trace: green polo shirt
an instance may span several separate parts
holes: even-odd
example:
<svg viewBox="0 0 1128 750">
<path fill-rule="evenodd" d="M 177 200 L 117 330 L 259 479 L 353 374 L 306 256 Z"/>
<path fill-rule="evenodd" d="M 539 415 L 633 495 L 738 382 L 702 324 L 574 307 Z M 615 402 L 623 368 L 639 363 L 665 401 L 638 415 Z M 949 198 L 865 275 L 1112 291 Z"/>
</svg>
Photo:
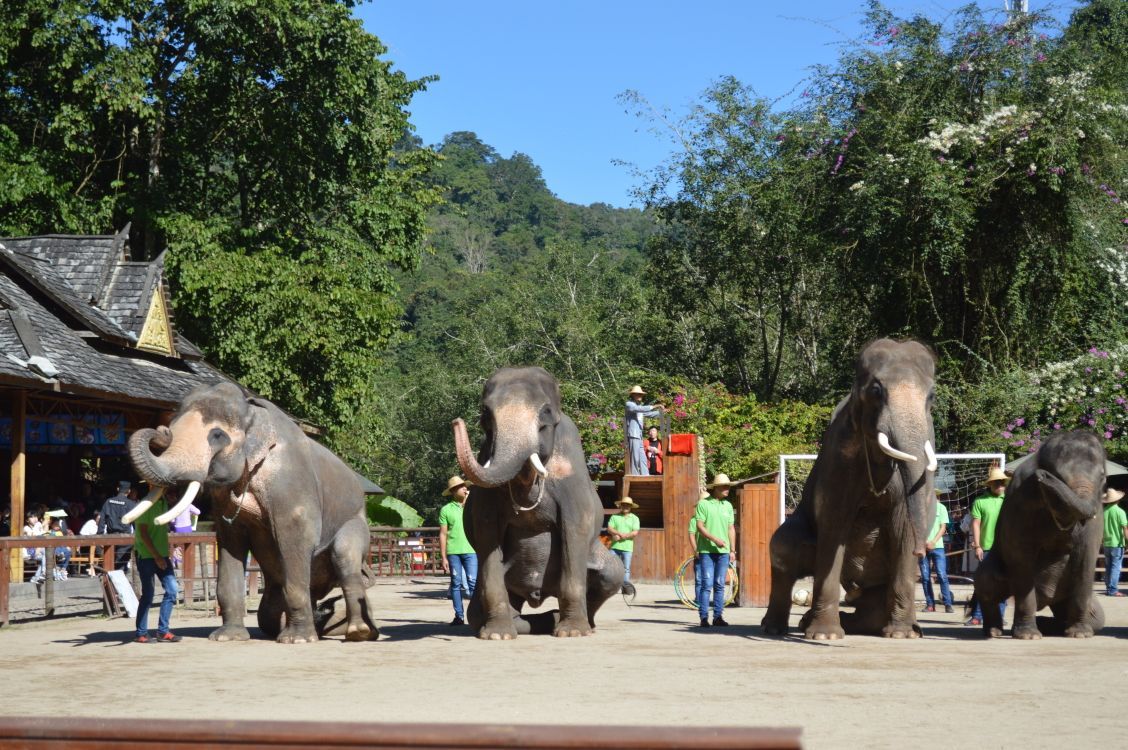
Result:
<svg viewBox="0 0 1128 750">
<path fill-rule="evenodd" d="M 1128 524 L 1128 514 L 1114 502 L 1106 505 L 1103 514 L 1104 526 L 1103 547 L 1125 547 L 1124 527 Z"/>
<path fill-rule="evenodd" d="M 980 542 L 984 551 L 992 550 L 997 522 L 1005 496 L 996 496 L 992 494 L 986 494 L 977 498 L 972 505 L 972 518 L 981 520 Z"/>
<path fill-rule="evenodd" d="M 728 548 L 729 530 L 734 524 L 735 516 L 732 504 L 727 500 L 710 497 L 698 502 L 694 516 L 694 520 L 703 522 L 705 529 L 711 535 L 726 540 L 723 550 L 709 539 L 702 535 L 698 535 L 697 546 L 697 552 L 733 552 Z"/>
<path fill-rule="evenodd" d="M 135 543 L 134 548 L 138 558 L 152 559 L 154 557 L 142 540 L 141 531 L 143 527 L 147 529 L 150 541 L 158 556 L 162 558 L 169 558 L 169 526 L 165 524 L 156 524 L 155 519 L 167 511 L 167 504 L 164 498 L 160 498 L 134 522 Z"/>
<path fill-rule="evenodd" d="M 937 506 L 936 518 L 926 538 L 926 542 L 934 540 L 939 532 L 941 525 L 945 525 L 949 523 L 949 514 L 945 505 L 938 501 Z M 944 549 L 943 539 L 942 537 L 934 543 L 934 549 Z"/>
<path fill-rule="evenodd" d="M 464 505 L 454 501 L 450 501 L 441 509 L 439 517 L 439 525 L 447 527 L 447 540 L 446 551 L 447 555 L 462 554 L 471 554 L 476 553 L 467 538 L 463 521 Z"/>
<path fill-rule="evenodd" d="M 608 521 L 608 527 L 619 533 L 628 533 L 640 530 L 640 520 L 634 513 L 623 514 L 619 513 L 611 516 Z M 617 540 L 613 542 L 610 548 L 614 550 L 633 552 L 634 538 L 625 540 Z"/>
</svg>

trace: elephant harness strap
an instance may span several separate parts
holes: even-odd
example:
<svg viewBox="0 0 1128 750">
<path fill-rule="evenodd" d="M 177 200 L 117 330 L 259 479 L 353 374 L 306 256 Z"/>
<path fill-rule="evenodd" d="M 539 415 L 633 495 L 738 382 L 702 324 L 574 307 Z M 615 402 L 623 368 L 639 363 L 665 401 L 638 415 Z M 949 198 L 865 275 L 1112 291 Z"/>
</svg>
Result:
<svg viewBox="0 0 1128 750">
<path fill-rule="evenodd" d="M 250 474 L 249 463 L 245 460 L 244 472 L 241 481 L 243 484 L 242 492 L 237 500 L 235 513 L 230 517 L 226 515 L 222 516 L 223 520 L 229 524 L 233 524 L 244 508 L 244 502 L 246 498 L 250 482 Z M 248 513 L 255 516 L 257 520 L 261 520 L 262 514 L 261 506 L 256 502 L 252 501 L 254 507 L 248 507 Z"/>
<path fill-rule="evenodd" d="M 538 477 L 537 481 L 540 486 L 536 501 L 530 506 L 523 506 L 518 503 L 513 493 L 512 486 L 512 481 L 507 483 L 510 497 L 514 510 L 515 516 L 520 512 L 524 512 L 531 511 L 539 505 L 543 498 L 546 480 Z"/>
<path fill-rule="evenodd" d="M 892 481 L 892 476 L 883 489 L 879 492 L 875 489 L 868 452 L 868 441 L 863 434 L 862 439 L 865 456 L 865 462 L 870 488 L 873 495 L 879 497 L 887 493 L 889 485 Z"/>
</svg>

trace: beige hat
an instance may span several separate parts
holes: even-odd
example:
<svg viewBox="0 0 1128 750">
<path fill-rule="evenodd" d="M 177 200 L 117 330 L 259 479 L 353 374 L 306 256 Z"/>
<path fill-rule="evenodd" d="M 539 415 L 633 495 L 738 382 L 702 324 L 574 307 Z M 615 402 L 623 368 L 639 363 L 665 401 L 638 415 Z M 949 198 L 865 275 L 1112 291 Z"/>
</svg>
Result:
<svg viewBox="0 0 1128 750">
<path fill-rule="evenodd" d="M 1118 502 L 1125 497 L 1125 492 L 1111 487 L 1106 489 L 1101 501 L 1105 504 L 1112 504 Z"/>
<path fill-rule="evenodd" d="M 993 466 L 984 482 L 985 486 L 997 481 L 1001 481 L 1005 483 L 1009 482 L 1011 478 L 1000 468 L 997 466 Z"/>
<path fill-rule="evenodd" d="M 621 506 L 627 505 L 633 508 L 639 508 L 638 504 L 633 501 L 633 499 L 628 496 L 624 496 L 624 497 L 616 502 L 616 505 Z"/>
<path fill-rule="evenodd" d="M 639 395 L 646 395 L 646 392 L 639 385 L 635 385 L 628 391 L 628 396 Z"/>
<path fill-rule="evenodd" d="M 726 474 L 722 473 L 717 473 L 712 482 L 705 485 L 709 489 L 719 486 L 733 486 L 734 483 L 730 480 Z"/>
<path fill-rule="evenodd" d="M 469 486 L 470 484 L 468 481 L 457 475 L 448 478 L 447 487 L 442 493 L 443 496 L 449 496 L 456 489 L 461 486 Z"/>
</svg>

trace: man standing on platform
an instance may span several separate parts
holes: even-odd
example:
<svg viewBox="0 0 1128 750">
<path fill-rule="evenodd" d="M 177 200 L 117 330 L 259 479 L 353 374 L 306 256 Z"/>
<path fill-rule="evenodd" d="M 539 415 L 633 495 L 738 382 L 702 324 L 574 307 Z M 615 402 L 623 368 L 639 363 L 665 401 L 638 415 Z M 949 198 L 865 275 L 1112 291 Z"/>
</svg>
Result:
<svg viewBox="0 0 1128 750">
<path fill-rule="evenodd" d="M 699 575 L 696 595 L 701 627 L 711 627 L 708 618 L 711 592 L 713 617 L 712 626 L 723 627 L 728 625 L 723 616 L 725 601 L 725 584 L 730 561 L 735 561 L 735 515 L 733 507 L 727 498 L 733 484 L 725 474 L 718 472 L 712 483 L 707 484 L 710 495 L 697 503 L 695 514 L 697 533 L 697 556 Z"/>
<path fill-rule="evenodd" d="M 136 502 L 129 497 L 131 483 L 125 479 L 118 482 L 116 495 L 106 500 L 102 507 L 98 531 L 99 534 L 123 534 L 132 532 L 130 525 L 123 522 L 122 518 L 136 506 Z M 122 544 L 115 547 L 115 554 L 114 569 L 125 570 L 128 566 L 132 550 L 132 545 Z"/>
<path fill-rule="evenodd" d="M 643 442 L 643 432 L 644 418 L 658 416 L 665 408 L 660 405 L 646 405 L 642 403 L 645 393 L 641 387 L 637 385 L 630 389 L 625 409 L 624 426 L 627 439 L 627 475 L 649 476 L 647 457 Z"/>
<path fill-rule="evenodd" d="M 450 575 L 450 595 L 452 599 L 455 615 L 449 625 L 455 626 L 464 624 L 463 590 L 468 597 L 472 597 L 475 589 L 478 566 L 476 554 L 468 540 L 463 521 L 464 506 L 469 493 L 469 487 L 464 479 L 457 475 L 449 478 L 446 490 L 441 494 L 451 497 L 451 501 L 444 505 L 439 514 L 441 560 L 444 571 Z"/>
</svg>

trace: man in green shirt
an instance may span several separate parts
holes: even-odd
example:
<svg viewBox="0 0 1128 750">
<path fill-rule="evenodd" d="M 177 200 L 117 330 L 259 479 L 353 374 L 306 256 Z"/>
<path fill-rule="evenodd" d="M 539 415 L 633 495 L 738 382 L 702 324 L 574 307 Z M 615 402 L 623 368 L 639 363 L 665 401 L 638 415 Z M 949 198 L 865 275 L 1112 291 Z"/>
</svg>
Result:
<svg viewBox="0 0 1128 750">
<path fill-rule="evenodd" d="M 453 602 L 455 615 L 449 626 L 464 625 L 463 592 L 471 598 L 475 589 L 478 566 L 476 554 L 468 540 L 463 521 L 464 504 L 469 494 L 469 487 L 465 480 L 456 475 L 449 478 L 443 495 L 451 497 L 451 501 L 444 505 L 439 514 L 440 536 L 440 550 L 443 568 L 450 576 L 450 595 Z"/>
<path fill-rule="evenodd" d="M 925 612 L 934 612 L 936 605 L 930 567 L 934 568 L 940 587 L 946 613 L 954 613 L 953 598 L 948 579 L 944 539 L 949 521 L 949 515 L 946 506 L 938 500 L 935 520 L 926 538 L 924 556 L 920 558 L 919 567 L 925 601 Z"/>
<path fill-rule="evenodd" d="M 710 627 L 708 617 L 711 591 L 712 595 L 713 626 L 728 626 L 723 617 L 725 598 L 725 583 L 730 560 L 735 560 L 735 537 L 734 510 L 727 497 L 733 484 L 725 474 L 719 472 L 712 482 L 707 485 L 710 495 L 698 502 L 695 511 L 697 538 L 696 548 L 699 574 L 696 593 L 701 627 Z"/>
<path fill-rule="evenodd" d="M 179 591 L 169 551 L 169 532 L 167 524 L 156 524 L 155 519 L 167 511 L 166 501 L 163 497 L 151 505 L 134 523 L 135 551 L 141 588 L 136 617 L 136 632 L 134 643 L 163 643 L 180 641 L 181 637 L 170 631 L 170 618 Z M 153 577 L 159 577 L 164 592 L 159 611 L 158 630 L 155 637 L 150 636 L 148 630 L 148 618 L 155 591 Z"/>
<path fill-rule="evenodd" d="M 624 497 L 615 503 L 621 512 L 610 517 L 608 521 L 608 533 L 612 540 L 610 550 L 622 560 L 625 570 L 623 589 L 628 594 L 633 592 L 633 586 L 630 582 L 630 572 L 634 541 L 639 532 L 640 526 L 639 518 L 633 513 L 633 509 L 640 507 L 629 497 Z"/>
<path fill-rule="evenodd" d="M 978 561 L 982 562 L 989 553 L 993 546 L 997 522 L 1005 497 L 1005 488 L 1010 479 L 1000 467 L 992 467 L 985 482 L 987 492 L 976 498 L 972 505 L 972 546 Z M 973 615 L 967 624 L 973 626 L 982 624 L 982 612 L 978 599 L 973 599 Z M 1005 600 L 999 603 L 1001 617 L 1005 610 Z"/>
<path fill-rule="evenodd" d="M 1103 498 L 1104 508 L 1103 514 L 1104 524 L 1104 534 L 1103 541 L 1105 564 L 1105 580 L 1106 596 L 1123 597 L 1124 593 L 1118 590 L 1125 545 L 1125 539 L 1128 534 L 1128 514 L 1117 504 L 1124 496 L 1125 492 L 1108 487 Z"/>
</svg>

